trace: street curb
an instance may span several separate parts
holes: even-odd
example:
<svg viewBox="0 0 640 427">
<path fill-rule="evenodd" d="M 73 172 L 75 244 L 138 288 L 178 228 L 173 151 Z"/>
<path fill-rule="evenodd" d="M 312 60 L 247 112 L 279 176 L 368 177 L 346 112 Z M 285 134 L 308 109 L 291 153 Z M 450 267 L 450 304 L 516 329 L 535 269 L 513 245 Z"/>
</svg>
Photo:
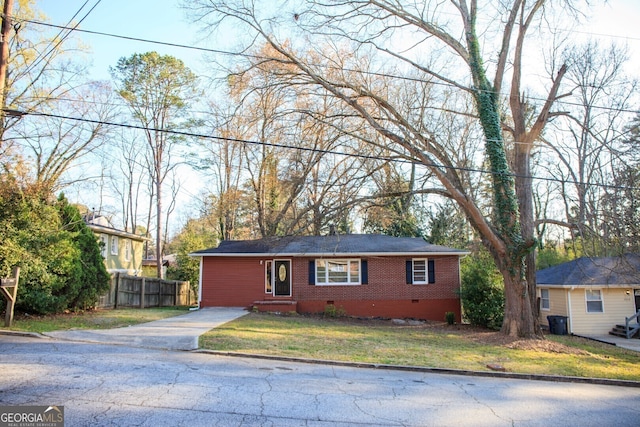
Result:
<svg viewBox="0 0 640 427">
<path fill-rule="evenodd" d="M 50 338 L 42 334 L 34 332 L 19 331 L 3 330 L 0 329 L 0 335 L 17 336 L 46 339 L 50 339 Z"/>
<path fill-rule="evenodd" d="M 465 370 L 404 365 L 378 364 L 374 363 L 350 362 L 281 356 L 245 353 L 221 351 L 199 349 L 191 351 L 194 353 L 209 354 L 213 355 L 246 358 L 315 364 L 367 369 L 377 369 L 453 375 L 499 378 L 556 382 L 594 384 L 599 385 L 616 386 L 640 388 L 640 381 L 606 379 L 602 378 L 595 378 L 530 374 Z"/>
</svg>

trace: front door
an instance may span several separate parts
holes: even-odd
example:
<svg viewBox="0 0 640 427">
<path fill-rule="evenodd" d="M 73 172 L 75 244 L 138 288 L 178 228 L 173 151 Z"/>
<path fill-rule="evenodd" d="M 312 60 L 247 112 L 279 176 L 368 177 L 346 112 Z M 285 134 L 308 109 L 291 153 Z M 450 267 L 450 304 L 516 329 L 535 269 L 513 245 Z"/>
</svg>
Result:
<svg viewBox="0 0 640 427">
<path fill-rule="evenodd" d="M 290 260 L 274 260 L 274 273 L 275 296 L 291 296 L 291 279 L 290 274 L 291 268 L 291 264 Z"/>
<path fill-rule="evenodd" d="M 635 304 L 636 312 L 640 311 L 640 289 L 635 289 L 634 292 L 635 300 Z"/>
</svg>

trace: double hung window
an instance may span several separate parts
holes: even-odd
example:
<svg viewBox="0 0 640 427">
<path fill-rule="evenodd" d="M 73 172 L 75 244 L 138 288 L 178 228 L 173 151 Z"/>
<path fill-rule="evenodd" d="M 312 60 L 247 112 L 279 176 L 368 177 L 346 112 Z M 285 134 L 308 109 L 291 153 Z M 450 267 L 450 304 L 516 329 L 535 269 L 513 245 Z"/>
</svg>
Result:
<svg viewBox="0 0 640 427">
<path fill-rule="evenodd" d="M 540 308 L 543 310 L 550 310 L 550 300 L 549 289 L 541 289 L 540 292 Z"/>
<path fill-rule="evenodd" d="M 360 263 L 360 259 L 319 259 L 315 261 L 315 283 L 318 285 L 356 285 L 361 284 Z"/>
<path fill-rule="evenodd" d="M 587 313 L 600 313 L 604 312 L 602 296 L 601 290 L 586 289 L 585 292 Z"/>
<path fill-rule="evenodd" d="M 112 255 L 118 255 L 118 237 L 116 236 L 111 236 L 111 246 L 110 251 Z"/>
<path fill-rule="evenodd" d="M 407 283 L 412 284 L 428 284 L 435 283 L 435 264 L 434 260 L 426 259 L 415 259 L 407 261 Z"/>
</svg>

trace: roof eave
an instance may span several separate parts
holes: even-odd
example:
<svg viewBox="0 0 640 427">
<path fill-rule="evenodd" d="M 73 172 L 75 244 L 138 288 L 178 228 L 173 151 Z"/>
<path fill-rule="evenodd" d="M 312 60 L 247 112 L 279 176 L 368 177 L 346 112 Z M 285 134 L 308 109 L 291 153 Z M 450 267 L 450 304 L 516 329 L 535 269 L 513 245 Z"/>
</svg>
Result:
<svg viewBox="0 0 640 427">
<path fill-rule="evenodd" d="M 539 283 L 535 286 L 540 287 L 549 287 L 561 289 L 586 288 L 632 288 L 640 286 L 640 282 L 639 284 L 549 284 Z"/>
<path fill-rule="evenodd" d="M 144 236 L 131 233 L 115 229 L 108 227 L 101 226 L 93 224 L 87 224 L 87 227 L 94 232 L 118 236 L 119 237 L 123 237 L 139 241 L 149 241 L 152 240 Z"/>
<path fill-rule="evenodd" d="M 329 257 L 335 257 L 382 256 L 457 256 L 461 257 L 471 254 L 465 251 L 463 252 L 338 252 L 330 253 L 326 252 L 322 253 L 267 253 L 263 252 L 257 253 L 191 253 L 187 256 L 194 257 L 312 257 L 316 258 Z"/>
</svg>

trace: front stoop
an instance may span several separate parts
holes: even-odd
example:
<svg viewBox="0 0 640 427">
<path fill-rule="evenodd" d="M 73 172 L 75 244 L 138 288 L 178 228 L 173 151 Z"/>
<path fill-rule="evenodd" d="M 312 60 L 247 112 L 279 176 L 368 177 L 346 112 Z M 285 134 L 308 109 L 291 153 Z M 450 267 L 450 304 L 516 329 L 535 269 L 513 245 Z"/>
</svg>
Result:
<svg viewBox="0 0 640 427">
<path fill-rule="evenodd" d="M 636 338 L 640 338 L 640 335 L 638 334 L 638 330 L 634 331 L 631 335 L 632 336 L 627 336 L 626 327 L 625 325 L 616 325 L 608 334 L 628 339 L 636 337 Z"/>
<path fill-rule="evenodd" d="M 259 301 L 253 301 L 253 309 L 262 312 L 279 312 L 284 313 L 297 312 L 297 301 L 285 300 L 263 300 Z"/>
</svg>

